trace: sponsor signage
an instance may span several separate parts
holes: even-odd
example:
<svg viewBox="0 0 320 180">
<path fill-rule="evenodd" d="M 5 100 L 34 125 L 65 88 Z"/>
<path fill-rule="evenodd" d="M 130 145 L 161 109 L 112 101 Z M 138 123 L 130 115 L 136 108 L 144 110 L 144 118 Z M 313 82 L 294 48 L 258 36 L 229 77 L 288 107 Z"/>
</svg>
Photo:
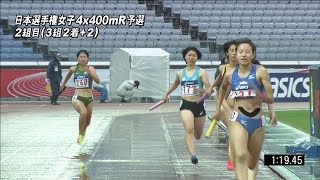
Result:
<svg viewBox="0 0 320 180">
<path fill-rule="evenodd" d="M 309 70 L 292 70 L 272 69 L 268 69 L 270 73 L 270 78 L 274 97 L 276 102 L 310 102 L 310 89 Z M 38 89 L 43 90 L 46 84 L 45 82 L 46 74 L 46 69 L 1 69 L 1 97 L 31 97 L 48 96 L 47 92 L 42 92 L 34 95 L 34 89 Z M 109 72 L 108 70 L 102 70 L 101 71 L 98 72 L 101 79 L 106 79 Z M 212 71 L 208 70 L 208 73 L 211 84 L 214 77 L 210 77 L 215 73 Z M 174 96 L 181 96 L 179 89 L 175 89 L 177 90 L 170 95 Z M 68 81 L 67 86 L 73 87 L 75 83 L 70 80 Z M 174 81 L 175 75 L 169 78 L 171 83 Z M 176 70 L 170 70 L 170 74 L 174 75 Z M 63 78 L 65 77 L 66 71 L 65 69 L 63 72 Z M 33 88 L 29 87 L 30 85 L 38 87 Z M 31 93 L 27 94 L 24 92 L 29 92 Z"/>
<path fill-rule="evenodd" d="M 309 84 L 309 75 L 308 73 L 294 72 L 290 72 L 288 73 L 270 73 L 270 79 L 273 91 L 273 94 L 276 102 L 308 102 L 309 100 L 310 91 Z"/>
</svg>

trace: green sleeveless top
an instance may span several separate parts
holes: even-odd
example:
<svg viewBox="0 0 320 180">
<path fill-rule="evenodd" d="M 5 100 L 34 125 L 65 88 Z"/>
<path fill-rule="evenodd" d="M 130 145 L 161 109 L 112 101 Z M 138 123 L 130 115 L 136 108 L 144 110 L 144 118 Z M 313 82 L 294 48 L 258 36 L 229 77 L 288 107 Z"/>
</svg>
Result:
<svg viewBox="0 0 320 180">
<path fill-rule="evenodd" d="M 86 71 L 81 71 L 79 67 L 79 65 L 77 65 L 75 70 L 74 75 L 75 88 L 78 89 L 92 89 L 92 85 L 93 79 Z"/>
</svg>

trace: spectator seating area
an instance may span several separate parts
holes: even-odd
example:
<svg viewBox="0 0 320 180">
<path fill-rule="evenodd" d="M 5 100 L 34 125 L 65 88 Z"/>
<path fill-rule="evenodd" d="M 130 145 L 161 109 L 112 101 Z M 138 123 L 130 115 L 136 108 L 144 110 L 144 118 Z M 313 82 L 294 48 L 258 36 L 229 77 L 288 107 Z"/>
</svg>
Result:
<svg viewBox="0 0 320 180">
<path fill-rule="evenodd" d="M 1 61 L 18 61 L 16 60 L 25 61 L 43 61 L 43 54 L 34 53 L 33 49 L 32 48 L 28 48 L 23 46 L 23 42 L 13 40 L 13 36 L 11 35 L 5 35 L 3 34 L 3 30 L 4 29 L 0 28 L 1 49 Z"/>
<path fill-rule="evenodd" d="M 257 59 L 264 61 L 275 61 L 319 60 L 320 38 L 319 24 L 320 20 L 320 2 L 309 0 L 258 0 L 254 1 L 244 0 L 198 0 L 157 0 L 158 5 L 163 3 L 163 7 L 171 10 L 171 14 L 189 22 L 190 27 L 196 27 L 200 33 L 205 33 L 208 41 L 221 45 L 228 40 L 244 37 L 251 38 L 257 46 Z M 121 15 L 127 15 L 145 14 L 144 26 L 114 25 L 98 25 L 99 33 L 96 39 L 88 37 L 74 38 L 36 38 L 38 45 L 47 45 L 49 51 L 60 51 L 62 55 L 72 61 L 76 61 L 76 52 L 80 49 L 87 49 L 90 53 L 90 59 L 94 61 L 109 61 L 111 53 L 117 48 L 152 48 L 157 47 L 168 51 L 171 55 L 171 61 L 182 61 L 181 50 L 188 46 L 194 46 L 199 48 L 203 54 L 203 61 L 219 61 L 218 53 L 212 53 L 208 47 L 200 46 L 200 40 L 191 40 L 191 36 L 182 34 L 182 29 L 175 29 L 171 22 L 165 22 L 163 16 L 156 16 L 154 9 L 148 11 L 147 4 L 141 4 L 136 0 L 104 0 L 92 1 L 78 0 L 74 1 L 64 0 L 33 1 L 27 0 L 20 1 L 1 1 L 1 19 L 7 19 L 10 26 L 14 26 L 16 15 L 32 15 L 36 14 L 47 15 L 53 14 L 58 15 L 62 14 L 66 16 L 73 14 L 77 17 L 82 14 L 85 18 L 95 15 L 107 15 L 112 18 Z M 33 49 L 27 48 L 16 48 L 16 45 L 22 47 L 23 40 L 14 40 L 7 35 L 1 34 L 1 60 L 10 61 L 21 60 L 21 54 L 31 54 L 34 60 L 38 60 L 38 54 L 28 53 Z M 77 26 L 81 28 L 88 28 L 91 26 Z M 16 58 L 15 54 L 18 54 L 20 58 Z"/>
<path fill-rule="evenodd" d="M 320 2 L 307 0 L 271 0 L 247 1 L 243 0 L 229 1 L 222 1 L 218 0 L 214 1 L 179 1 L 163 0 L 164 7 L 171 8 L 173 14 L 180 14 L 181 19 L 188 20 L 191 26 L 198 27 L 199 31 L 207 33 L 208 39 L 216 40 L 218 44 L 222 44 L 228 40 L 235 39 L 242 37 L 248 37 L 256 43 L 257 47 L 257 56 L 259 60 L 267 61 L 270 60 L 319 60 L 320 56 L 319 52 L 320 46 Z"/>
</svg>

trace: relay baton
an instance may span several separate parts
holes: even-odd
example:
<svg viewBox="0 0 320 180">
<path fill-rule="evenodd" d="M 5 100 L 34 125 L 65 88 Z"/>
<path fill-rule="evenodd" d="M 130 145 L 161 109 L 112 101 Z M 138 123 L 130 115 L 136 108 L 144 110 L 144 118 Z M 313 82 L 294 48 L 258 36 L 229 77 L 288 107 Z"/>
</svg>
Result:
<svg viewBox="0 0 320 180">
<path fill-rule="evenodd" d="M 46 84 L 45 88 L 47 92 L 51 95 L 52 95 L 51 85 L 49 83 L 47 84 Z"/>
<path fill-rule="evenodd" d="M 197 104 L 198 104 L 202 103 L 205 99 L 209 97 L 209 94 L 207 93 L 205 93 L 202 97 L 198 99 Z"/>
<path fill-rule="evenodd" d="M 150 107 L 149 106 L 149 111 L 151 111 L 156 108 L 163 104 L 165 102 L 162 100 L 158 102 Z"/>
<path fill-rule="evenodd" d="M 213 131 L 215 126 L 216 126 L 217 122 L 217 120 L 215 119 L 213 119 L 207 131 L 206 132 L 205 136 L 207 137 L 205 138 L 210 138 L 211 135 Z"/>
<path fill-rule="evenodd" d="M 197 104 L 203 103 L 203 101 L 209 97 L 213 92 L 213 90 L 211 90 L 211 94 L 205 93 L 204 92 L 204 96 L 203 94 L 199 100 L 198 98 Z"/>
<path fill-rule="evenodd" d="M 66 85 L 61 92 L 60 90 L 58 94 L 59 95 L 66 89 Z"/>
<path fill-rule="evenodd" d="M 197 104 L 200 104 L 201 103 L 213 93 L 214 92 L 212 89 L 211 94 L 205 93 L 203 95 L 199 100 L 198 98 Z"/>
</svg>

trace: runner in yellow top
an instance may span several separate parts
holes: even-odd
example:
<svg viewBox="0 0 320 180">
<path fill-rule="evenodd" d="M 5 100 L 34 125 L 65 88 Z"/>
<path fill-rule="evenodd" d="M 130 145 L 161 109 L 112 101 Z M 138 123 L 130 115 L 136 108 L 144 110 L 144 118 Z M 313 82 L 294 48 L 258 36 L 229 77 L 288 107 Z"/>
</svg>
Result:
<svg viewBox="0 0 320 180">
<path fill-rule="evenodd" d="M 82 144 L 85 134 L 86 130 L 90 123 L 92 114 L 93 104 L 92 83 L 93 79 L 97 84 L 101 83 L 94 67 L 87 65 L 89 57 L 89 53 L 85 50 L 80 50 L 77 54 L 78 62 L 77 66 L 70 67 L 69 71 L 61 86 L 61 90 L 63 90 L 67 82 L 73 74 L 74 75 L 75 89 L 75 93 L 72 99 L 72 104 L 75 110 L 80 114 L 79 121 L 79 135 L 77 141 L 78 144 Z"/>
<path fill-rule="evenodd" d="M 217 86 L 217 92 L 216 94 L 218 95 L 219 88 L 224 76 L 226 72 L 233 71 L 238 65 L 238 63 L 236 57 L 236 40 L 232 40 L 227 42 L 224 44 L 224 50 L 226 57 L 226 64 L 221 64 L 217 70 L 219 72 L 217 77 L 210 89 L 210 90 Z M 229 124 L 229 119 L 230 113 L 226 110 L 229 108 L 233 108 L 234 103 L 234 99 L 230 98 L 228 98 L 223 100 L 221 110 L 220 118 L 227 128 L 228 130 Z M 228 138 L 226 144 L 227 144 L 228 154 L 227 169 L 229 170 L 233 170 L 234 168 L 231 158 L 230 148 Z M 218 102 L 219 97 L 217 95 L 216 97 L 216 106 L 219 101 Z M 212 120 L 212 114 L 207 117 L 211 120 Z"/>
</svg>

